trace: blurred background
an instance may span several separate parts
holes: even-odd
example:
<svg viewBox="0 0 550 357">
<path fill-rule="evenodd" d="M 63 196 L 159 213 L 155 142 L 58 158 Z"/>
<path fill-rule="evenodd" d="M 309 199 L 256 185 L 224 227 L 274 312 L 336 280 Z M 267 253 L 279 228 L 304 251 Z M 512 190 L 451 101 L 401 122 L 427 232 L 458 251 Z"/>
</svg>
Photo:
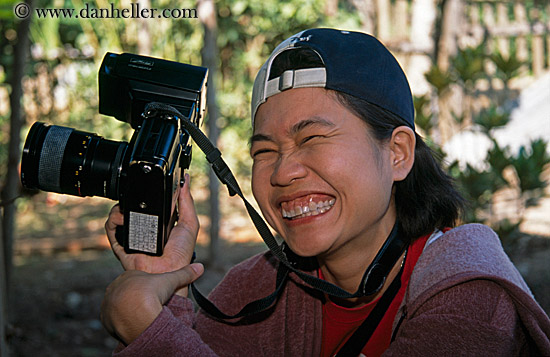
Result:
<svg viewBox="0 0 550 357">
<path fill-rule="evenodd" d="M 23 142 L 32 123 L 40 121 L 96 133 L 108 139 L 128 141 L 132 134 L 129 124 L 98 114 L 97 71 L 106 52 L 130 52 L 209 67 L 208 113 L 202 128 L 219 147 L 249 198 L 250 162 L 247 143 L 250 135 L 249 107 L 252 83 L 259 67 L 278 43 L 292 34 L 311 27 L 334 27 L 374 34 L 391 49 L 408 75 L 415 98 L 417 128 L 443 160 L 445 166 L 456 179 L 471 204 L 464 221 L 486 223 L 499 233 L 505 248 L 545 310 L 550 312 L 550 274 L 547 263 L 550 257 L 550 74 L 550 2 L 546 0 L 293 0 L 148 1 L 112 0 L 23 2 L 0 0 L 0 186 L 1 190 L 0 301 L 0 355 L 29 356 L 33 355 L 78 356 L 108 355 L 117 344 L 100 326 L 99 308 L 105 288 L 122 271 L 107 242 L 102 225 L 115 202 L 101 197 L 85 198 L 22 190 L 19 178 L 19 164 Z M 207 272 L 199 282 L 199 288 L 208 293 L 231 265 L 265 248 L 238 199 L 228 197 L 227 190 L 219 187 L 200 151 L 195 149 L 190 171 L 193 192 L 201 224 L 197 257 L 207 265 Z M 173 18 L 102 18 L 98 9 L 129 9 L 138 3 L 141 8 L 172 9 Z M 72 9 L 83 16 L 71 16 L 59 9 Z"/>
</svg>

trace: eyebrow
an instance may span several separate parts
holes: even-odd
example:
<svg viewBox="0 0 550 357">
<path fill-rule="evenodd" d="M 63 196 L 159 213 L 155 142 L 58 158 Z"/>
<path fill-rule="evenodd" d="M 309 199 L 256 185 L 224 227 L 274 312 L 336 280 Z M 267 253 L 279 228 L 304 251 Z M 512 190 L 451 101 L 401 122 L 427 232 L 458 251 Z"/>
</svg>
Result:
<svg viewBox="0 0 550 357">
<path fill-rule="evenodd" d="M 289 133 L 292 135 L 296 134 L 302 130 L 310 126 L 321 125 L 319 126 L 330 127 L 334 127 L 335 125 L 334 123 L 327 120 L 321 117 L 317 116 L 312 117 L 304 120 L 297 123 L 290 129 Z"/>
<path fill-rule="evenodd" d="M 318 125 L 326 127 L 334 127 L 335 125 L 334 123 L 323 118 L 318 116 L 313 116 L 313 117 L 303 120 L 297 123 L 290 128 L 289 133 L 290 135 L 294 135 L 308 127 Z M 262 141 L 269 141 L 273 143 L 274 139 L 268 135 L 262 134 L 256 134 L 251 137 L 249 141 L 249 145 L 251 145 L 255 142 Z"/>
<path fill-rule="evenodd" d="M 268 141 L 272 142 L 274 141 L 270 136 L 262 134 L 254 134 L 249 140 L 249 146 L 250 146 L 255 142 L 264 141 Z"/>
</svg>

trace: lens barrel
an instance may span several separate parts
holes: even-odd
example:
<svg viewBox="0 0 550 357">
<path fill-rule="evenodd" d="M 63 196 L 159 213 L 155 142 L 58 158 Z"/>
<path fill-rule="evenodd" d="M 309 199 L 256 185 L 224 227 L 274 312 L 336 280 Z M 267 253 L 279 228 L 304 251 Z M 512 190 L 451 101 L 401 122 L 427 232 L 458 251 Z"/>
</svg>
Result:
<svg viewBox="0 0 550 357">
<path fill-rule="evenodd" d="M 21 165 L 21 180 L 24 186 L 28 188 L 79 196 L 99 196 L 116 200 L 120 200 L 120 192 L 121 182 L 125 173 L 123 169 L 128 143 L 104 139 L 98 135 L 60 126 L 46 124 L 38 122 L 31 127 L 24 146 Z"/>
</svg>

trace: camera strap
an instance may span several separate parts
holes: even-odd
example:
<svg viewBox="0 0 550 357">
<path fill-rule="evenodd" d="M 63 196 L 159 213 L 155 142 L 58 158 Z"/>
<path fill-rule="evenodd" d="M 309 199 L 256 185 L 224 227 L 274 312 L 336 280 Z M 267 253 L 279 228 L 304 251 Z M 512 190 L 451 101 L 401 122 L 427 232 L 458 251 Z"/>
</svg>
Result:
<svg viewBox="0 0 550 357">
<path fill-rule="evenodd" d="M 213 316 L 222 319 L 229 319 L 246 316 L 265 310 L 275 302 L 287 279 L 289 272 L 293 272 L 303 281 L 315 289 L 332 296 L 343 299 L 374 295 L 382 288 L 389 273 L 407 248 L 408 244 L 398 233 L 398 224 L 397 219 L 388 237 L 363 276 L 361 284 L 355 293 L 350 293 L 333 284 L 306 273 L 300 269 L 301 258 L 294 254 L 285 243 L 279 244 L 263 219 L 250 203 L 246 199 L 236 179 L 227 165 L 221 157 L 221 152 L 216 148 L 199 128 L 171 106 L 163 103 L 153 102 L 146 105 L 144 112 L 144 116 L 154 116 L 159 112 L 179 119 L 183 127 L 206 156 L 219 180 L 228 187 L 230 196 L 236 195 L 240 196 L 254 225 L 265 243 L 272 253 L 280 262 L 277 275 L 277 285 L 274 293 L 262 299 L 249 303 L 238 314 L 231 316 L 224 314 L 209 301 L 191 283 L 191 288 L 196 300 L 200 307 Z"/>
<path fill-rule="evenodd" d="M 404 268 L 404 260 L 399 272 L 377 303 L 373 309 L 366 318 L 347 341 L 340 349 L 336 355 L 336 357 L 359 356 L 362 350 L 368 342 L 379 325 L 385 314 L 401 287 L 401 279 Z"/>
</svg>

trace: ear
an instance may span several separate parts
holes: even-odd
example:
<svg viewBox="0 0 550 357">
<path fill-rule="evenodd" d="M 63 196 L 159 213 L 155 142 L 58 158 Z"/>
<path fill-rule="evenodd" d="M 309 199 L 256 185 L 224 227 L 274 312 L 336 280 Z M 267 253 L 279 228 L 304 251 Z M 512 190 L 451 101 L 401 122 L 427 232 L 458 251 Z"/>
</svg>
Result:
<svg viewBox="0 0 550 357">
<path fill-rule="evenodd" d="M 400 126 L 394 129 L 390 142 L 390 148 L 391 162 L 394 182 L 401 181 L 405 179 L 411 170 L 415 159 L 415 153 L 416 137 L 414 132 L 409 126 Z"/>
</svg>

